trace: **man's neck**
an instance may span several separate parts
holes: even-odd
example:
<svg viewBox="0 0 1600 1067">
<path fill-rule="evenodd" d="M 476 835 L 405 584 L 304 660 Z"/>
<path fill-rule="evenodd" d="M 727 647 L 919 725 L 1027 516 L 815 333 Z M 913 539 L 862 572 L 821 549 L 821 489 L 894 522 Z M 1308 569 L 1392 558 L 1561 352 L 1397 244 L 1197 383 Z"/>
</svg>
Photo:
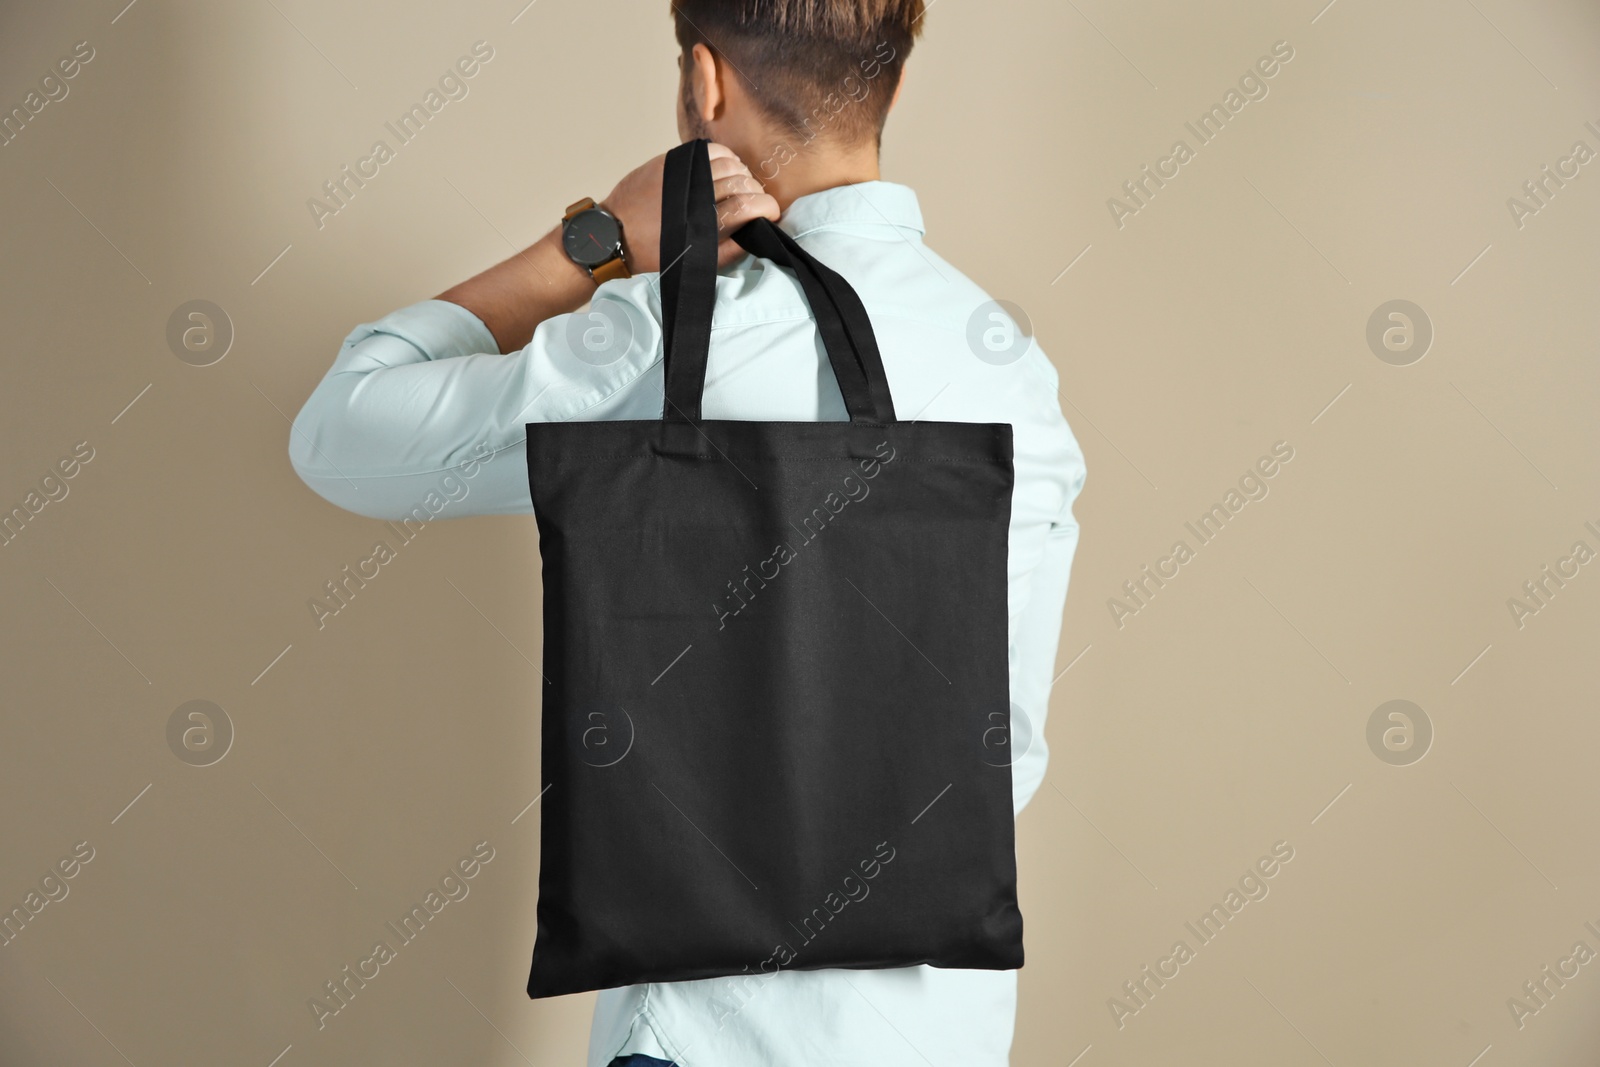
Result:
<svg viewBox="0 0 1600 1067">
<path fill-rule="evenodd" d="M 781 162 L 790 155 L 787 149 L 768 157 L 758 157 L 768 162 L 750 161 L 752 171 L 778 203 L 780 210 L 786 212 L 794 200 L 809 194 L 836 187 L 880 179 L 877 148 L 872 142 L 850 148 L 839 148 L 816 142 L 795 150 L 787 162 Z M 768 177 L 775 167 L 776 175 Z"/>
</svg>

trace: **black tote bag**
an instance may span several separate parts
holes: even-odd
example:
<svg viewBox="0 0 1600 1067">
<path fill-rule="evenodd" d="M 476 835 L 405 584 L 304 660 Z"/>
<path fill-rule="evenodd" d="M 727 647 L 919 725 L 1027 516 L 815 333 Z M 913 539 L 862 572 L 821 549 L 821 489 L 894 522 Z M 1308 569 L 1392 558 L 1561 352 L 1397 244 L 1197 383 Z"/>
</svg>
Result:
<svg viewBox="0 0 1600 1067">
<path fill-rule="evenodd" d="M 705 140 L 669 152 L 664 177 L 660 280 L 665 338 L 664 409 L 661 420 L 528 423 L 526 451 L 544 575 L 541 845 L 537 934 L 527 992 L 537 998 L 632 984 L 833 967 L 1019 968 L 1024 961 L 1016 893 L 1010 760 L 1002 754 L 1009 713 L 1006 552 L 1013 477 L 1010 425 L 899 421 L 866 311 L 852 288 L 774 225 L 757 219 L 734 236 L 747 251 L 793 272 L 803 287 L 851 419 L 847 422 L 706 421 L 700 416 L 716 281 L 717 226 Z"/>
</svg>

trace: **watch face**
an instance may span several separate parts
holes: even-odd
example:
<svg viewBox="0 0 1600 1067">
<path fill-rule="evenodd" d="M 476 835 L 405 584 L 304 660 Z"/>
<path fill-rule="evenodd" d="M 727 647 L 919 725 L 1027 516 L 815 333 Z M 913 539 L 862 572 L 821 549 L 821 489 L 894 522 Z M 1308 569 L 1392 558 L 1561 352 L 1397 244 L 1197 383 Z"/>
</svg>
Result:
<svg viewBox="0 0 1600 1067">
<path fill-rule="evenodd" d="M 614 218 L 600 209 L 590 208 L 579 213 L 566 223 L 563 233 L 563 246 L 569 257 L 579 264 L 591 268 L 614 258 L 620 250 L 620 227 Z"/>
</svg>

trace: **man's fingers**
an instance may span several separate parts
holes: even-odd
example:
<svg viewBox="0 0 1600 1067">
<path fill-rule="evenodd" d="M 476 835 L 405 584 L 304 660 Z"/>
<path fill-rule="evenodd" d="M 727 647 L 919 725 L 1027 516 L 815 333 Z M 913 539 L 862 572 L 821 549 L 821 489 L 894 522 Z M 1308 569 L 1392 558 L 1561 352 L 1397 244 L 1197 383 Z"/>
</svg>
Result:
<svg viewBox="0 0 1600 1067">
<path fill-rule="evenodd" d="M 727 267 L 741 258 L 746 254 L 743 248 L 729 238 L 723 238 L 718 244 L 718 263 L 719 269 Z"/>
<path fill-rule="evenodd" d="M 730 156 L 712 160 L 710 168 L 713 179 L 719 180 L 738 175 L 750 176 L 751 173 L 746 165 L 736 157 Z"/>
<path fill-rule="evenodd" d="M 718 217 L 719 231 L 725 235 L 756 218 L 763 217 L 776 222 L 781 215 L 776 199 L 762 192 L 753 194 L 732 196 L 718 204 Z"/>
<path fill-rule="evenodd" d="M 727 146 L 712 142 L 708 147 L 718 218 L 719 232 L 723 238 L 719 242 L 719 264 L 725 266 L 743 256 L 743 250 L 727 236 L 751 220 L 764 217 L 776 222 L 781 213 L 776 200 L 764 191 L 764 187 L 751 173 L 742 160 Z"/>
<path fill-rule="evenodd" d="M 740 173 L 714 181 L 714 199 L 720 206 L 722 202 L 731 198 L 764 193 L 764 187 L 747 173 Z"/>
</svg>

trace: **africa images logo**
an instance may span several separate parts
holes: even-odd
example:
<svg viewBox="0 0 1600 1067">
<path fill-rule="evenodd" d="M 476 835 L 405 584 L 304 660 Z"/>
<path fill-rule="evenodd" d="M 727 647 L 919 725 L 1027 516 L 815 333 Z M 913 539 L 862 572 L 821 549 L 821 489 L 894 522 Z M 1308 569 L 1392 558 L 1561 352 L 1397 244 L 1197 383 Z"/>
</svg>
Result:
<svg viewBox="0 0 1600 1067">
<path fill-rule="evenodd" d="M 743 569 L 742 579 L 727 582 L 729 594 L 713 601 L 712 609 L 719 622 L 718 631 L 726 628 L 728 619 L 741 613 L 768 583 L 777 579 L 784 568 L 799 558 L 799 551 L 816 540 L 829 523 L 842 513 L 850 503 L 864 501 L 872 490 L 868 482 L 895 458 L 896 450 L 885 440 L 875 447 L 875 456 L 861 459 L 856 470 L 842 477 L 841 490 L 830 490 L 812 511 L 800 520 L 800 526 L 791 525 L 801 537 L 794 542 L 784 541 L 775 546 L 770 556 L 756 564 L 754 570 L 747 564 Z"/>
<path fill-rule="evenodd" d="M 1237 88 L 1230 87 L 1219 102 L 1215 103 L 1192 122 L 1185 122 L 1184 126 L 1195 141 L 1194 147 L 1182 136 L 1173 143 L 1168 154 L 1159 158 L 1154 165 L 1143 164 L 1138 175 L 1121 185 L 1127 200 L 1111 197 L 1106 202 L 1111 219 L 1119 230 L 1125 227 L 1126 219 L 1139 213 L 1169 181 L 1179 176 L 1182 167 L 1197 157 L 1197 151 L 1217 138 L 1232 119 L 1241 113 L 1250 102 L 1264 100 L 1269 94 L 1268 81 L 1281 72 L 1282 66 L 1293 60 L 1296 51 L 1285 39 L 1274 43 L 1270 55 L 1263 55 L 1238 79 Z"/>
</svg>

